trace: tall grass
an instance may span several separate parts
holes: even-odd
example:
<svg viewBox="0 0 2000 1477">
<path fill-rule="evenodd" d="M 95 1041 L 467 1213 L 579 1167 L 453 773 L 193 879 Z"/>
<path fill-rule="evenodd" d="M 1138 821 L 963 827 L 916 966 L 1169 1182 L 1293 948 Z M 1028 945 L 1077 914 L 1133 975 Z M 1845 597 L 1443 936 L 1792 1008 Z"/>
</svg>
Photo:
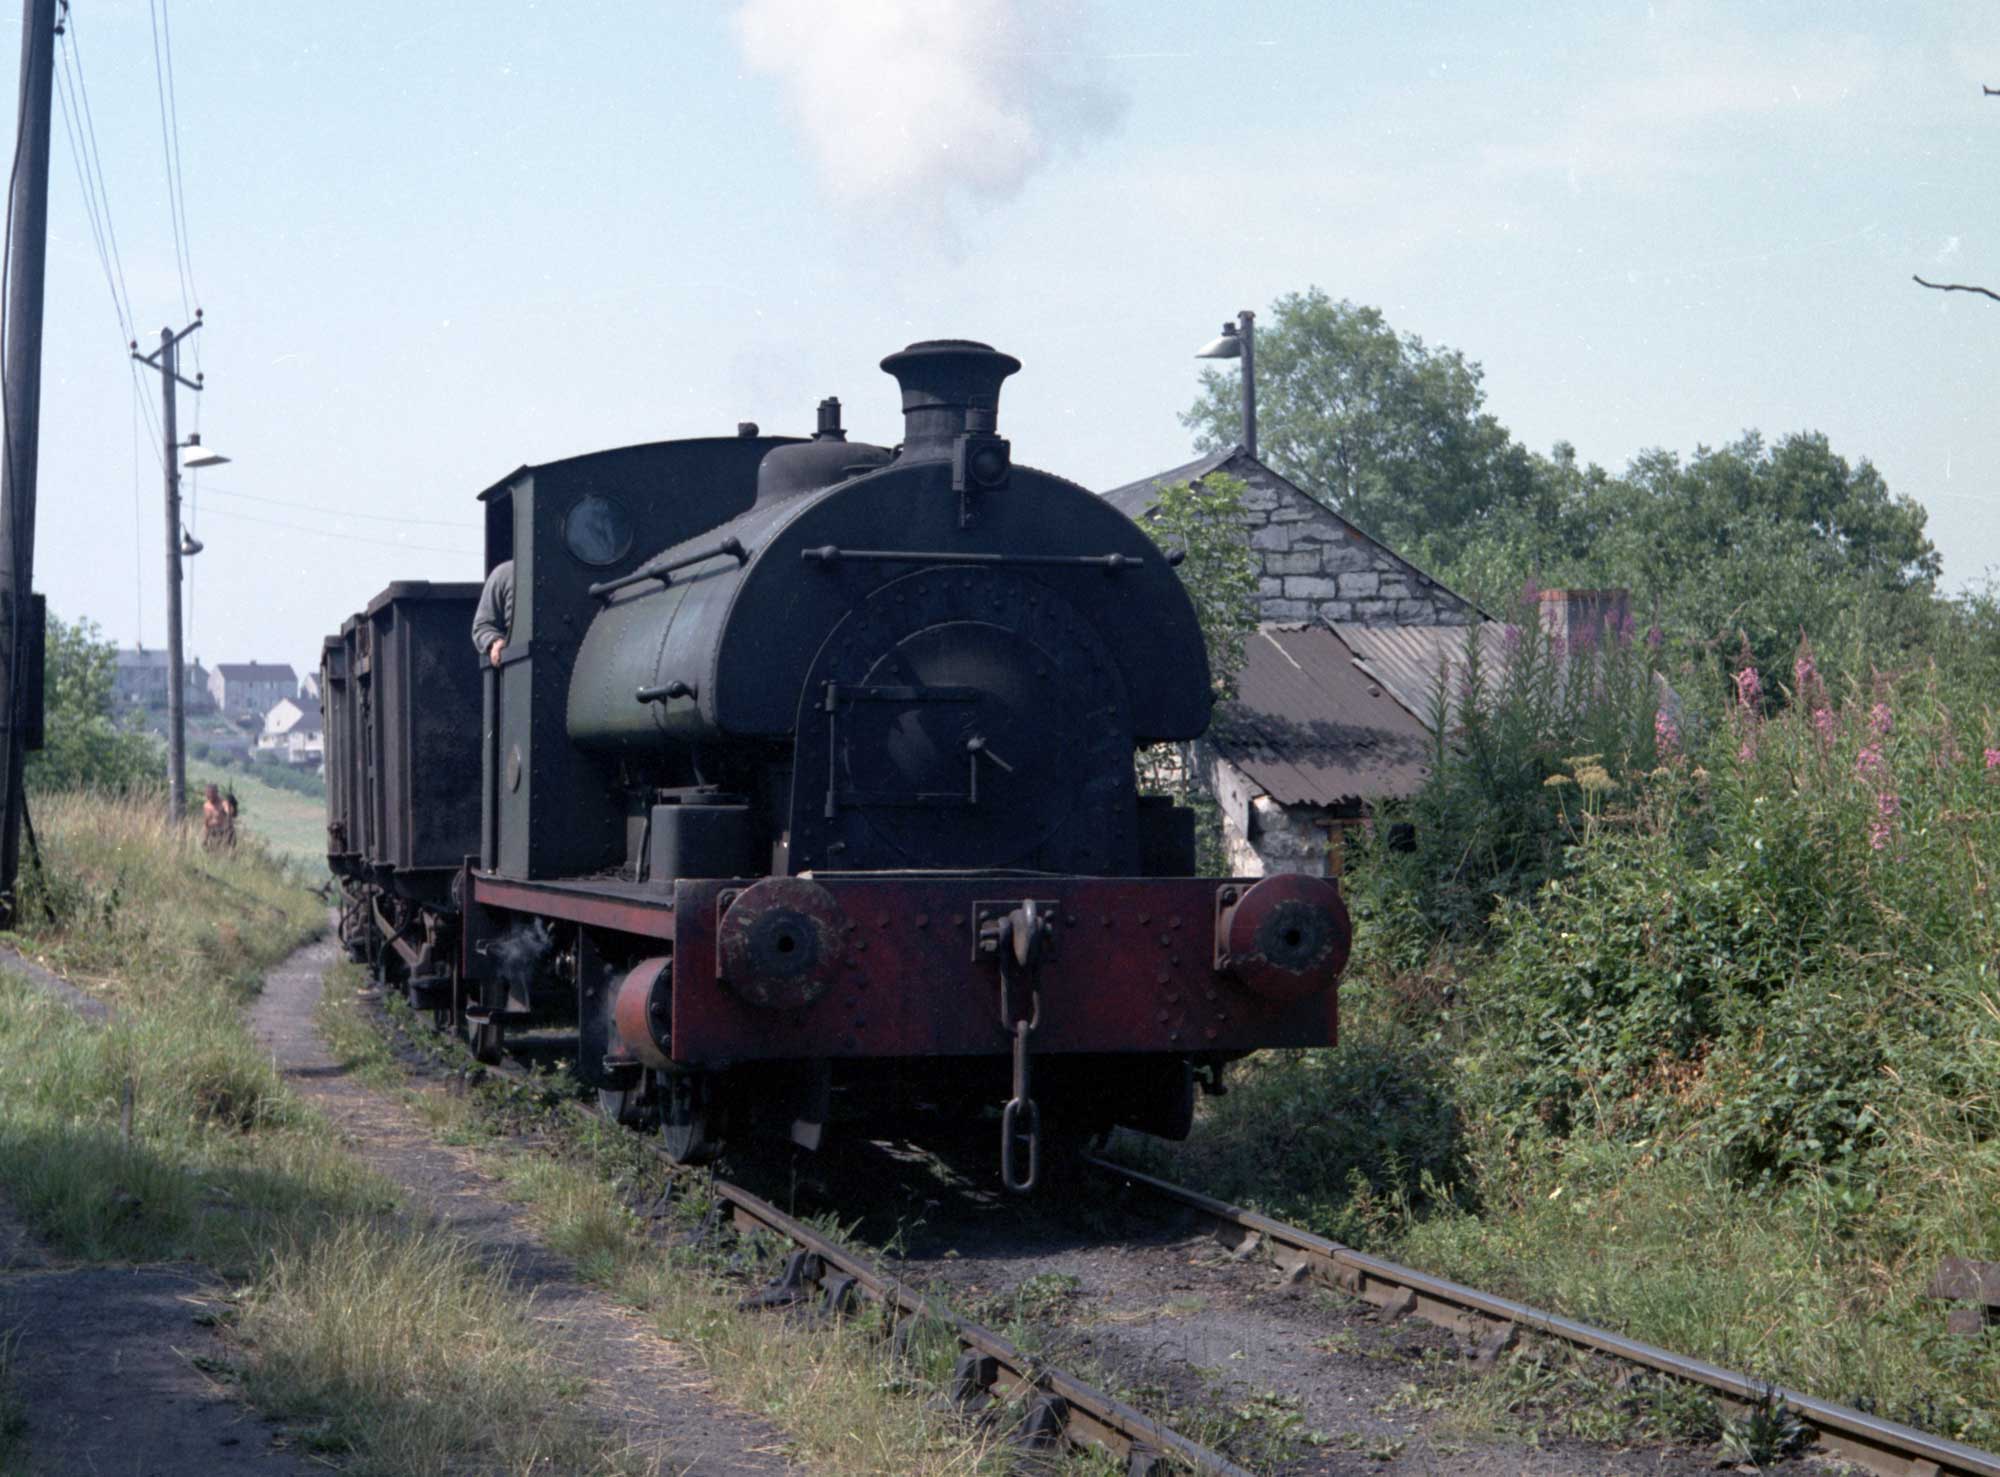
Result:
<svg viewBox="0 0 2000 1477">
<path fill-rule="evenodd" d="M 1410 897 L 1407 856 L 1364 856 L 1356 967 L 1343 991 L 1349 1043 L 1301 1063 L 1256 1063 L 1205 1122 L 1184 1159 L 1228 1188 L 1423 1266 L 1989 1447 L 2000 1445 L 2000 1335 L 1952 1338 L 1924 1288 L 1945 1256 L 2000 1257 L 2000 713 L 1931 665 L 1828 685 L 1805 646 L 1788 672 L 1761 673 L 1746 661 L 1678 675 L 1685 710 L 1656 730 L 1656 753 L 1636 763 L 1572 749 L 1537 782 L 1567 835 L 1535 890 L 1497 889 L 1480 928 L 1453 940 Z M 1290 1136 L 1318 1110 L 1375 1120 L 1316 1141 L 1408 1146 L 1399 1173 L 1353 1173 L 1354 1155 L 1282 1159 L 1230 1152 L 1230 1145 Z M 1311 1097 L 1315 1084 L 1368 1082 L 1386 1038 L 1406 1057 L 1402 1091 Z M 1452 831 L 1454 812 L 1433 796 L 1431 855 L 1476 852 L 1480 838 Z M 1456 1163 L 1413 1152 L 1434 1142 L 1440 1081 L 1459 1129 Z M 1500 756 L 1513 773 L 1540 761 L 1519 751 Z"/>
<path fill-rule="evenodd" d="M 195 1259 L 244 1291 L 236 1330 L 246 1391 L 269 1412 L 306 1423 L 302 1439 L 355 1473 L 440 1477 L 470 1471 L 621 1474 L 653 1470 L 651 1461 L 575 1411 L 577 1387 L 527 1306 L 465 1247 L 398 1212 L 398 1190 L 363 1166 L 284 1082 L 242 1016 L 264 972 L 324 925 L 325 906 L 254 842 L 211 854 L 148 799 L 73 793 L 44 798 L 37 811 L 44 859 L 26 894 L 21 945 L 117 1006 L 108 1024 L 93 1025 L 26 982 L 0 973 L 0 1193 L 60 1252 L 89 1260 Z M 0 1449 L 14 1424 L 0 1399 Z"/>
</svg>

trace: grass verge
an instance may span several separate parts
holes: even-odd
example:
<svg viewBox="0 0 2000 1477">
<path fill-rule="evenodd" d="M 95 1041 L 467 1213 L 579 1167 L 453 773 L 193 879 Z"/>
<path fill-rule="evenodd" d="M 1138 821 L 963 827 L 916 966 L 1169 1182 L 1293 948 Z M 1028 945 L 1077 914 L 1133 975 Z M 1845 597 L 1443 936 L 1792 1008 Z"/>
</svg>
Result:
<svg viewBox="0 0 2000 1477">
<path fill-rule="evenodd" d="M 396 1210 L 397 1190 L 367 1170 L 288 1089 L 242 1016 L 264 972 L 324 926 L 324 907 L 288 868 L 251 841 L 229 854 L 207 854 L 141 802 L 58 795 L 38 807 L 46 870 L 34 879 L 21 946 L 117 1006 L 110 1022 L 96 1027 L 21 979 L 0 973 L 0 1194 L 57 1252 L 86 1261 L 195 1260 L 240 1289 L 229 1331 L 241 1350 L 241 1388 L 266 1412 L 301 1423 L 294 1439 L 362 1477 L 438 1477 L 467 1470 L 634 1475 L 649 1465 L 576 1411 L 577 1388 L 503 1275 L 455 1240 L 418 1226 Z M 0 1453 L 23 1437 L 20 1415 L 0 1394 Z M 0 1346 L 0 1393 L 13 1349 Z"/>
<path fill-rule="evenodd" d="M 737 1308 L 747 1285 L 775 1273 L 786 1249 L 754 1237 L 738 1244 L 708 1223 L 711 1205 L 692 1176 L 672 1178 L 635 1135 L 570 1107 L 573 1098 L 559 1078 L 533 1085 L 488 1076 L 465 1093 L 411 1083 L 410 1100 L 442 1139 L 470 1147 L 528 1208 L 546 1240 L 573 1261 L 583 1276 L 648 1319 L 656 1330 L 689 1354 L 725 1399 L 772 1421 L 792 1439 L 796 1459 L 812 1472 L 857 1477 L 890 1472 L 918 1477 L 969 1477 L 1012 1470 L 1004 1426 L 976 1428 L 932 1403 L 945 1389 L 957 1346 L 942 1326 L 919 1330 L 900 1351 L 892 1349 L 866 1312 L 802 1335 L 794 1317 Z M 332 974 L 320 1017 L 343 1054 L 364 1071 L 399 1070 L 390 1046 L 356 997 L 358 970 Z M 403 1044 L 455 1068 L 470 1063 L 391 1002 Z M 1057 1459 L 1047 1470 L 1083 1474 L 1118 1470 L 1096 1454 Z M 534 1134 L 548 1152 L 522 1153 L 515 1140 Z"/>
</svg>

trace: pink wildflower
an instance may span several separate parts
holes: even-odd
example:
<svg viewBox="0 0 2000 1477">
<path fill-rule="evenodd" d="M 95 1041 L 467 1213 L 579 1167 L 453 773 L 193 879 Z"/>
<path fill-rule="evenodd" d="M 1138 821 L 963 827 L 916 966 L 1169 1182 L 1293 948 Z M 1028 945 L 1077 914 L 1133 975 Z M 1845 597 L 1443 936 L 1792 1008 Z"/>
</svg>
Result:
<svg viewBox="0 0 2000 1477">
<path fill-rule="evenodd" d="M 1737 754 L 1738 761 L 1744 763 L 1752 762 L 1756 754 L 1754 739 L 1746 737 L 1739 747 Z"/>
<path fill-rule="evenodd" d="M 1893 714 L 1886 703 L 1878 702 L 1872 706 L 1870 713 L 1870 721 L 1876 733 L 1885 735 L 1892 731 L 1894 725 Z"/>
<path fill-rule="evenodd" d="M 1986 747 L 1983 752 L 1984 766 L 1989 771 L 2000 767 L 2000 748 Z"/>
<path fill-rule="evenodd" d="M 1823 707 L 1815 710 L 1812 715 L 1813 725 L 1821 740 L 1832 740 L 1836 721 L 1834 715 L 1829 709 Z"/>
<path fill-rule="evenodd" d="M 1650 649 L 1657 650 L 1662 646 L 1664 639 L 1664 632 L 1658 624 L 1654 624 L 1648 627 L 1645 637 L 1646 644 Z"/>
<path fill-rule="evenodd" d="M 1856 755 L 1856 772 L 1862 776 L 1880 772 L 1885 765 L 1880 744 L 1870 744 L 1862 748 Z"/>
<path fill-rule="evenodd" d="M 1678 726 L 1672 716 L 1666 710 L 1656 712 L 1654 725 L 1657 750 L 1662 757 L 1668 757 L 1678 753 L 1680 741 Z"/>
<path fill-rule="evenodd" d="M 1735 682 L 1739 704 L 1746 708 L 1755 708 L 1762 694 L 1761 679 L 1754 666 L 1746 666 L 1735 675 Z"/>
<path fill-rule="evenodd" d="M 1816 667 L 1810 654 L 1802 652 L 1795 660 L 1794 667 L 1795 686 L 1798 691 L 1803 692 L 1807 690 L 1817 677 Z"/>
<path fill-rule="evenodd" d="M 1878 797 L 1878 815 L 1883 820 L 1892 820 L 1900 813 L 1900 797 L 1892 792 L 1883 792 Z"/>
<path fill-rule="evenodd" d="M 1891 825 L 1886 821 L 1877 821 L 1870 826 L 1870 843 L 1871 849 L 1879 851 L 1884 849 L 1891 833 Z"/>
</svg>

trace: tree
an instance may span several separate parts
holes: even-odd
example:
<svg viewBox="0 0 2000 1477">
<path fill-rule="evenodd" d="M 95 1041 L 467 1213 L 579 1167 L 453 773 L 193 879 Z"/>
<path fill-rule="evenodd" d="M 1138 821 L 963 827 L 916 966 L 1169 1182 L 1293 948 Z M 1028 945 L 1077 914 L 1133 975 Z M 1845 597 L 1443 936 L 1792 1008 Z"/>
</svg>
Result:
<svg viewBox="0 0 2000 1477">
<path fill-rule="evenodd" d="M 1482 369 L 1454 349 L 1430 349 L 1415 335 L 1399 335 L 1375 308 L 1334 300 L 1316 287 L 1279 298 L 1257 340 L 1260 451 L 1273 466 L 1357 525 L 1395 547 L 1418 552 L 1434 534 L 1461 526 L 1493 505 L 1519 495 L 1529 460 L 1494 417 L 1483 410 Z M 1207 369 L 1201 395 L 1183 419 L 1202 450 L 1217 450 L 1235 443 L 1240 429 L 1240 390 L 1234 376 Z"/>
<path fill-rule="evenodd" d="M 1725 640 L 1733 656 L 1742 631 L 1760 664 L 1783 669 L 1802 629 L 1829 652 L 1870 645 L 1879 657 L 1920 644 L 1929 628 L 1940 557 L 1925 532 L 1927 514 L 1913 499 L 1893 494 L 1872 464 L 1840 457 L 1821 433 L 1795 433 L 1772 445 L 1751 431 L 1736 442 L 1683 458 L 1661 449 L 1641 453 L 1618 478 L 1578 464 L 1568 446 L 1532 460 L 1529 490 L 1521 500 L 1497 507 L 1463 530 L 1436 566 L 1445 581 L 1496 601 L 1531 576 L 1547 585 L 1624 586 L 1669 632 L 1694 641 Z"/>
<path fill-rule="evenodd" d="M 1203 635 L 1213 693 L 1217 701 L 1232 696 L 1246 657 L 1246 643 L 1257 627 L 1258 562 L 1244 535 L 1242 500 L 1248 484 L 1225 474 L 1212 474 L 1195 484 L 1183 482 L 1161 487 L 1155 514 L 1142 525 L 1165 554 L 1181 556 L 1177 572 L 1190 598 Z M 1205 788 L 1189 745 L 1167 743 L 1148 746 L 1136 754 L 1137 781 L 1143 792 L 1171 795 L 1196 812 L 1197 870 L 1207 876 L 1229 871 L 1218 802 Z"/>
<path fill-rule="evenodd" d="M 1225 474 L 1211 474 L 1195 484 L 1181 482 L 1160 488 L 1156 511 L 1144 527 L 1165 552 L 1181 555 L 1177 573 L 1192 602 L 1204 639 L 1213 689 L 1218 699 L 1231 696 L 1245 658 L 1245 642 L 1256 627 L 1259 565 L 1244 536 L 1242 500 L 1248 484 Z"/>
<path fill-rule="evenodd" d="M 99 629 L 86 618 L 69 625 L 49 615 L 44 674 L 45 748 L 27 757 L 26 783 L 40 792 L 88 788 L 127 792 L 155 787 L 165 778 L 161 753 L 149 736 L 120 729 L 113 717 L 114 647 L 100 639 Z"/>
</svg>

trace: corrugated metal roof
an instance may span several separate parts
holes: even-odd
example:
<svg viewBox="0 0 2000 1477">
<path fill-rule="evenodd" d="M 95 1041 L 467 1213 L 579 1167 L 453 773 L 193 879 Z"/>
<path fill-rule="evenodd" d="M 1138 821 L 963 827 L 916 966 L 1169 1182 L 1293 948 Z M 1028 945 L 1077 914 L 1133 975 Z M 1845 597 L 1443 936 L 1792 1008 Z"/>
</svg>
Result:
<svg viewBox="0 0 2000 1477">
<path fill-rule="evenodd" d="M 1353 652 L 1333 630 L 1320 626 L 1264 626 L 1248 641 L 1236 699 L 1218 706 L 1208 739 L 1218 753 L 1281 804 L 1325 806 L 1413 794 L 1428 774 L 1432 741 L 1424 724 L 1377 679 L 1360 669 Z"/>
<path fill-rule="evenodd" d="M 1449 726 L 1455 726 L 1468 650 L 1468 627 L 1435 625 L 1387 626 L 1334 623 L 1334 631 L 1355 656 L 1357 668 L 1386 687 L 1401 705 L 1428 727 L 1434 714 L 1439 681 L 1442 673 Z M 1478 625 L 1483 688 L 1489 695 L 1510 658 L 1512 639 L 1505 624 L 1488 621 Z"/>
<path fill-rule="evenodd" d="M 1101 496 L 1135 521 L 1149 513 L 1157 503 L 1159 487 L 1195 481 L 1220 467 L 1240 453 L 1240 447 L 1231 446 L 1183 465 L 1104 492 Z"/>
</svg>

